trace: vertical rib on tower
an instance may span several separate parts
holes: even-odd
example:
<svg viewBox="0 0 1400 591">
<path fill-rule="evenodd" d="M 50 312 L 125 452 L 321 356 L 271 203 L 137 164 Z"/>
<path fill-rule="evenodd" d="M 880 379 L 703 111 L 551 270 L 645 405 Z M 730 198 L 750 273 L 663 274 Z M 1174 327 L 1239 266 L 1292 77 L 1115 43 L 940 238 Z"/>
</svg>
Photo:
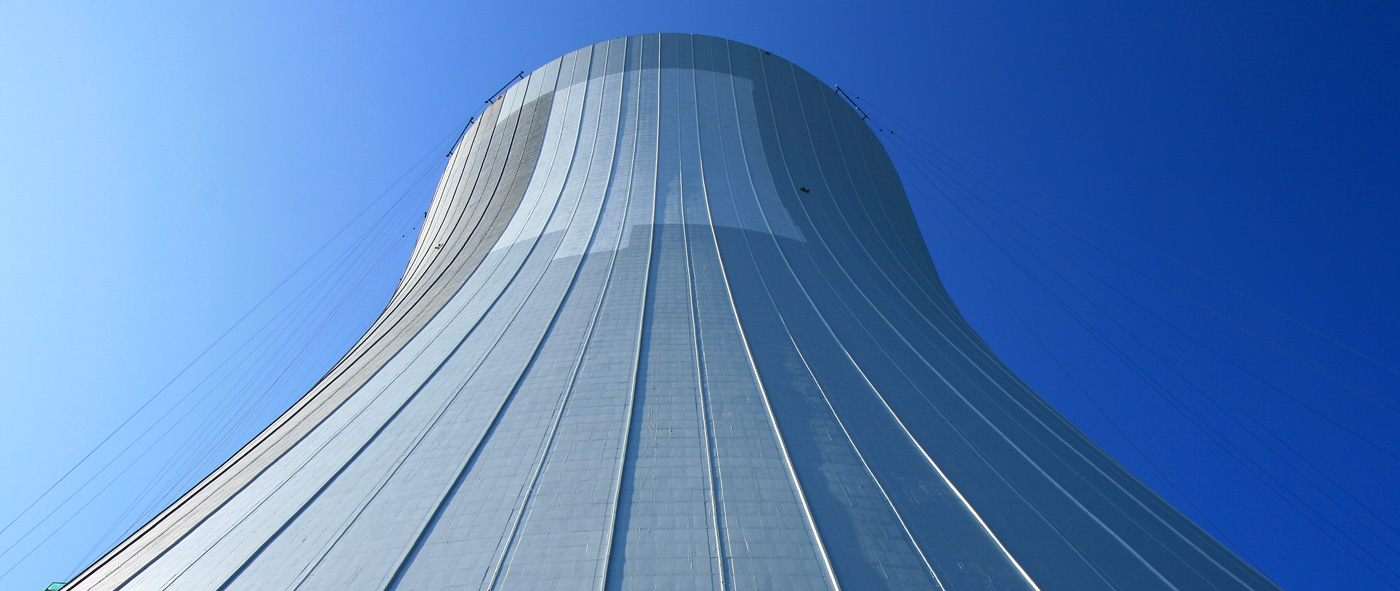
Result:
<svg viewBox="0 0 1400 591">
<path fill-rule="evenodd" d="M 224 465 L 75 580 L 68 589 L 851 589 L 1276 589 L 1274 585 L 1150 491 L 1023 384 L 967 325 L 942 289 L 890 159 L 858 115 L 817 78 L 766 51 L 718 38 L 677 34 L 633 36 L 600 43 L 557 58 L 517 83 L 466 132 L 448 164 L 399 289 L 377 323 L 311 392 Z"/>
</svg>

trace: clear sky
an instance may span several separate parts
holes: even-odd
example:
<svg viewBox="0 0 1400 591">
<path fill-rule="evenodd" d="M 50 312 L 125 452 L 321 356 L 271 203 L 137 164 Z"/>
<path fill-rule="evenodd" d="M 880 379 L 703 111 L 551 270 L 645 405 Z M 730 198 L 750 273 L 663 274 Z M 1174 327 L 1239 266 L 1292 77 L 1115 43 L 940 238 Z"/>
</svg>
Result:
<svg viewBox="0 0 1400 591">
<path fill-rule="evenodd" d="M 144 3 L 10 2 L 0 7 L 0 526 L 10 521 L 328 239 L 461 125 L 508 77 L 589 43 L 629 34 L 674 31 L 719 35 L 768 49 L 859 97 L 889 137 L 947 288 L 969 319 L 1014 369 L 1122 462 L 1199 522 L 1208 521 L 1286 589 L 1386 589 L 1400 584 L 1400 506 L 1394 492 L 1400 484 L 1400 377 L 1075 213 L 1077 209 L 1394 369 L 1400 364 L 1400 3 L 846 2 L 842 1 L 514 2 L 332 2 Z M 20 562 L 57 524 L 24 517 L 0 541 L 0 588 L 35 589 L 68 576 L 125 505 L 141 488 L 138 480 L 116 481 L 96 503 Z M 1025 226 L 1025 266 L 1061 251 L 1083 264 L 1039 277 L 1218 431 L 1216 441 L 1101 347 L 958 212 L 988 203 Z M 920 179 L 920 131 L 956 148 L 954 160 L 1017 199 L 1269 341 L 1256 339 L 984 188 L 949 202 Z M 386 257 L 333 332 L 351 340 L 386 299 L 412 243 L 410 216 L 402 239 L 379 245 Z M 1204 393 L 1193 391 L 1086 304 L 1095 298 L 1158 354 L 1182 361 Z M 312 380 L 337 358 L 335 339 L 305 356 L 302 380 Z M 1309 406 L 1298 405 L 1182 337 L 1173 325 Z M 296 397 L 285 394 L 251 415 L 244 439 Z M 1007 307 L 963 252 L 960 242 L 1014 306 Z M 1068 379 L 1036 339 L 1053 348 L 1075 379 Z M 1082 273 L 1093 273 L 1134 298 L 1128 301 Z M 1264 428 L 1231 426 L 1232 415 Z"/>
</svg>

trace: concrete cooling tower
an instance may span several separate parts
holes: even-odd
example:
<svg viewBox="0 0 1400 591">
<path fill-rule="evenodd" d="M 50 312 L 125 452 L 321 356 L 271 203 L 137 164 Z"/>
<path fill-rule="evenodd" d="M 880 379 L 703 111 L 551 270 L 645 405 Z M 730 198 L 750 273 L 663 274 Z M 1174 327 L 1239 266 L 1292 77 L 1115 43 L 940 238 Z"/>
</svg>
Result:
<svg viewBox="0 0 1400 591">
<path fill-rule="evenodd" d="M 70 583 L 66 590 L 583 590 L 916 589 L 1197 590 L 1276 589 L 1275 585 L 1147 488 L 1017 378 L 964 321 L 940 283 L 896 171 L 876 135 L 830 87 L 787 61 L 751 46 L 703 35 L 667 34 L 617 38 L 561 56 L 518 81 L 467 130 L 450 158 L 398 290 L 374 326 L 308 394 L 218 469 Z"/>
</svg>

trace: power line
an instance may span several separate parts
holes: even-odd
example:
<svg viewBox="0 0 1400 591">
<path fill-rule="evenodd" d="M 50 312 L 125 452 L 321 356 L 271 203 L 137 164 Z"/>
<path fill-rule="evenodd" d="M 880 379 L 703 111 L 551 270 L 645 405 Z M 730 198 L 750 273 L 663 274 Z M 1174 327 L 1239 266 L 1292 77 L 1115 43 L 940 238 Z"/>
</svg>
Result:
<svg viewBox="0 0 1400 591">
<path fill-rule="evenodd" d="M 420 177 L 411 184 L 359 237 L 313 280 L 287 302 L 279 312 L 274 313 L 262 327 L 255 330 L 250 338 L 235 349 L 231 356 L 224 359 L 202 380 L 183 395 L 159 417 L 147 426 L 90 477 L 10 544 L 4 551 L 0 551 L 0 556 L 7 554 L 41 527 L 60 510 L 90 486 L 119 459 L 141 441 L 173 411 L 177 409 L 211 377 L 218 374 L 223 367 L 239 357 L 241 352 L 261 334 L 263 343 L 247 351 L 252 356 L 260 348 L 264 348 L 261 357 L 265 359 L 241 370 L 242 377 L 236 378 L 234 389 L 230 393 L 239 391 L 237 383 L 246 382 L 253 374 L 265 371 L 256 369 L 259 365 L 266 368 L 268 362 L 278 358 L 278 353 L 268 357 L 270 350 L 265 348 L 265 344 L 282 341 L 285 349 L 287 330 L 293 330 L 285 322 L 296 314 L 287 314 L 290 310 L 304 308 L 310 301 L 309 297 L 330 283 L 336 282 L 335 276 L 346 278 L 360 277 L 352 290 L 328 290 L 325 294 L 344 292 L 340 305 L 324 317 L 323 330 L 349 300 L 383 259 L 384 255 L 393 250 L 400 237 L 391 237 L 392 233 L 403 233 L 400 227 L 410 225 L 403 220 L 414 221 L 402 211 L 415 211 L 421 206 L 415 205 L 406 209 L 400 206 L 406 204 L 408 197 L 419 193 L 424 180 L 434 171 L 432 166 L 424 167 L 431 159 L 434 153 L 440 154 L 440 147 L 435 147 L 416 162 L 390 184 L 388 188 L 373 199 L 359 211 L 345 224 L 315 250 L 198 355 L 132 413 L 119 425 L 81 458 L 32 502 L 0 530 L 0 534 L 7 532 L 17 523 L 73 476 L 102 450 L 107 449 L 119 433 L 128 428 L 175 384 L 206 358 L 231 335 L 305 270 L 369 212 L 382 204 L 405 179 L 416 171 L 420 171 Z M 177 453 L 166 461 L 160 473 L 181 474 L 172 481 L 170 486 L 179 486 L 180 482 L 189 475 L 190 470 L 196 469 L 216 448 L 209 448 L 204 457 L 190 464 L 188 459 L 183 461 L 187 467 L 182 474 L 180 467 L 169 471 L 183 457 L 192 457 L 201 444 L 189 440 L 186 446 L 182 446 Z M 43 545 L 112 485 L 123 477 L 120 472 L 92 497 L 30 550 L 26 557 Z M 368 244 L 364 241 L 377 234 L 387 237 L 376 239 L 375 243 L 381 245 L 373 249 L 380 254 L 351 260 L 360 271 L 345 266 L 347 254 L 363 248 Z M 196 402 L 188 407 L 181 416 L 187 417 L 204 403 L 210 394 L 218 390 L 223 383 L 239 372 L 238 368 L 253 358 L 244 356 L 243 361 L 239 361 L 230 369 L 236 373 L 225 373 L 221 381 Z M 190 436 L 205 439 L 217 433 L 224 433 L 219 441 L 224 441 L 238 429 L 242 422 L 230 424 L 224 420 L 224 427 L 211 430 L 195 430 Z M 148 452 L 161 442 L 182 419 L 171 424 L 162 435 L 153 440 L 120 471 L 125 472 L 143 459 Z M 245 421 L 275 385 L 275 381 L 251 406 L 247 406 L 243 414 Z M 131 505 L 96 543 L 100 544 L 124 520 L 131 510 Z M 216 407 L 235 407 L 240 404 L 228 395 L 222 395 Z M 147 489 L 133 499 L 133 503 L 137 503 L 152 490 L 152 486 L 165 477 L 159 475 L 147 485 Z M 318 331 L 310 337 L 303 349 L 303 353 L 319 339 L 322 333 Z M 395 211 L 400 213 L 393 218 L 392 227 L 385 226 L 386 216 Z M 223 411 L 213 410 L 204 420 L 206 425 Z M 285 376 L 297 361 L 295 357 L 280 373 Z M 22 558 L 0 575 L 1 579 L 25 559 Z M 450 134 L 437 142 L 439 146 L 452 138 Z M 170 494 L 168 490 L 156 497 L 155 502 Z M 373 261 L 366 264 L 366 258 Z M 327 275 L 334 272 L 339 275 Z"/>
<path fill-rule="evenodd" d="M 1310 510 L 1320 518 L 1327 522 L 1330 526 L 1360 550 L 1381 565 L 1381 567 L 1389 571 L 1394 575 L 1396 573 L 1388 567 L 1385 562 L 1379 559 L 1362 545 L 1352 538 L 1343 530 L 1320 513 L 1300 497 L 1290 491 L 1289 490 L 1289 495 L 1293 496 L 1299 503 L 1303 503 L 1304 506 L 1308 506 Z M 1091 397 L 1089 397 L 1090 402 L 1103 413 L 1105 417 L 1124 437 L 1134 449 L 1138 451 L 1154 470 L 1166 480 L 1168 484 L 1180 494 L 1182 493 L 1179 488 L 1168 478 L 1161 471 L 1142 451 L 1137 444 L 1132 441 L 1115 421 L 1105 413 L 1103 408 Z M 1363 521 L 1358 518 L 1343 506 L 1334 498 L 1329 495 L 1320 488 L 1317 487 L 1316 483 L 1309 479 L 1294 467 L 1290 466 L 1293 470 L 1311 484 L 1322 494 L 1332 501 L 1336 506 L 1364 528 L 1374 537 L 1384 545 L 1394 551 L 1394 547 L 1391 546 L 1382 538 L 1368 527 Z M 942 216 L 937 213 L 936 209 L 930 209 L 950 233 L 951 237 L 955 240 L 968 256 L 978 270 L 984 277 L 1003 300 L 1010 306 L 1010 301 L 1006 299 L 999 289 L 991 281 L 990 277 L 981 266 L 972 257 L 960 240 L 952 232 L 951 228 L 947 226 L 947 222 L 942 220 Z M 1058 302 L 1066 312 L 1071 314 L 1077 321 L 1081 323 L 1082 327 L 1094 334 L 1100 340 L 1102 344 L 1111 349 L 1116 350 L 1116 346 L 1110 344 L 1106 337 L 1100 333 L 1090 325 L 1084 319 L 1080 317 L 1069 308 L 1067 303 L 1062 300 L 1059 300 L 1057 296 L 1054 296 L 1053 292 L 1047 291 L 1045 292 Z M 1039 336 L 1035 334 L 1035 332 L 1020 314 L 1021 313 L 1015 311 L 1014 306 L 1012 309 L 1013 312 L 1026 328 L 1030 331 L 1032 335 L 1047 351 L 1066 374 L 1085 395 L 1088 396 L 1088 392 L 1083 387 L 1076 378 L 1073 377 L 1064 366 L 1057 357 L 1054 356 L 1053 352 L 1050 352 L 1049 348 Z M 1244 451 L 1234 447 L 1233 444 L 1228 443 L 1228 440 L 1223 439 L 1224 435 L 1216 431 L 1216 435 L 1208 437 L 1213 441 L 1214 441 L 1219 445 L 1226 445 L 1236 450 L 1232 452 L 1228 449 L 1222 447 L 1222 450 L 1226 451 L 1228 455 L 1230 455 L 1238 460 L 1241 460 L 1243 456 L 1236 456 L 1236 453 L 1242 454 Z M 1349 494 L 1344 492 L 1354 502 L 1356 502 L 1371 515 L 1381 521 L 1386 527 L 1390 528 L 1390 525 L 1387 523 L 1367 507 L 1366 507 Z M 1369 569 L 1384 581 L 1390 584 L 1388 580 L 1373 568 L 1365 561 L 1353 553 L 1353 557 L 1355 558 L 1367 568 Z M 1218 532 L 1220 529 L 1210 522 L 1209 517 L 1202 513 L 1189 498 L 1182 494 L 1184 500 L 1194 508 L 1201 514 L 1202 518 L 1206 519 Z M 1044 289 L 1049 290 L 1048 286 L 1041 283 L 1030 274 L 1029 270 L 1021 266 L 1020 263 L 1015 263 L 1025 274 Z M 1196 420 L 1189 421 L 1196 425 L 1197 424 L 1198 428 L 1204 428 L 1213 431 L 1215 430 L 1207 423 L 1196 424 L 1198 421 L 1204 421 L 1203 417 L 1197 416 Z M 1119 356 L 1120 360 L 1136 368 L 1136 363 L 1131 362 L 1124 352 L 1119 351 L 1115 354 Z M 1173 404 L 1179 411 L 1194 414 L 1194 411 L 1190 411 L 1188 407 L 1180 406 L 1184 402 L 1178 399 L 1177 402 Z M 961 207 L 957 205 L 950 200 L 949 203 L 960 210 L 967 219 L 975 225 L 980 226 L 978 223 L 969 216 L 968 212 L 961 210 Z M 1133 370 L 1140 375 L 1138 376 L 1153 383 L 1157 380 L 1150 378 L 1140 367 Z M 1164 386 L 1158 384 L 1152 389 L 1156 390 L 1160 390 L 1159 393 L 1167 396 L 1171 396 Z M 965 187 L 959 184 L 959 187 L 963 189 L 964 193 L 977 199 L 980 200 L 982 199 Z M 1038 255 L 1034 255 L 1031 251 L 1032 256 L 1035 256 L 1042 264 L 1047 266 L 1046 268 L 1054 272 L 1053 267 L 1051 267 L 1043 260 L 1039 259 Z M 1014 263 L 1015 260 L 1008 251 L 1005 251 L 1004 247 L 998 246 L 998 248 L 1002 250 L 1003 254 L 1009 257 Z M 1283 484 L 1275 478 L 1269 475 L 1270 480 L 1273 480 L 1276 485 L 1280 487 L 1284 487 L 1284 490 L 1287 490 Z M 1074 287 L 1072 283 L 1066 283 L 1082 297 L 1087 298 L 1087 296 Z M 996 241 L 990 235 L 986 233 L 985 228 L 980 230 L 990 241 L 991 239 L 995 245 Z M 1351 551 L 1337 539 L 1333 538 L 1343 549 L 1350 553 Z M 1249 463 L 1254 464 L 1255 468 L 1261 470 L 1265 470 L 1263 467 L 1255 463 L 1251 460 L 1248 460 Z M 1119 326 L 1120 330 L 1127 331 L 1127 334 L 1136 338 L 1133 334 L 1120 324 Z M 1145 343 L 1143 343 L 1139 340 L 1139 345 L 1145 348 L 1151 353 L 1156 354 L 1149 348 L 1147 348 Z M 948 193 L 942 191 L 942 189 L 938 189 L 946 199 L 951 199 Z M 1319 472 L 1321 474 L 1336 487 L 1336 483 L 1331 478 Z M 936 168 L 939 166 L 931 160 L 927 160 L 927 162 Z M 1326 535 L 1332 538 L 1331 534 L 1324 530 L 1319 530 Z M 932 179 L 926 176 L 925 178 L 936 187 L 936 183 L 933 183 Z M 1287 463 L 1281 456 L 1274 452 L 1276 457 Z M 1060 253 L 1056 250 L 1055 252 L 1063 258 L 1066 256 L 1062 253 Z M 1185 380 L 1185 376 L 1181 376 L 1178 371 L 1176 372 L 1181 379 Z M 1307 519 L 1312 522 L 1312 519 L 1306 515 L 1301 515 Z M 1270 431 L 1268 432 L 1277 439 L 1277 435 Z M 1091 299 L 1087 299 L 1091 304 L 1097 306 Z M 1107 312 L 1099 308 L 1100 313 L 1107 314 Z M 1165 364 L 1165 360 L 1158 357 L 1159 361 Z M 918 150 L 910 144 L 910 150 Z M 944 175 L 950 174 L 946 171 L 943 171 L 939 169 Z M 1244 466 L 1252 473 L 1253 473 L 1253 469 L 1249 469 L 1249 466 Z M 1005 214 L 998 213 L 998 215 L 1005 218 Z M 1069 259 L 1076 267 L 1078 264 L 1074 263 L 1073 259 Z M 1316 469 L 1316 466 L 1308 462 L 1310 466 Z M 1236 421 L 1243 430 L 1244 426 Z M 1045 244 L 1043 241 L 1036 237 L 1037 240 Z M 1280 493 L 1280 490 L 1274 490 L 1275 493 Z M 1023 231 L 1027 231 L 1024 227 L 1020 227 Z M 1257 419 L 1250 418 L 1257 423 L 1258 423 Z M 1267 486 L 1269 488 L 1273 491 L 1273 486 Z M 1260 482 L 1267 485 L 1269 483 L 1260 481 Z M 893 150 L 897 152 L 902 152 L 902 150 Z M 1024 244 L 1021 244 L 1022 248 L 1026 248 Z M 1315 526 L 1320 526 L 1320 524 L 1314 523 Z M 922 158 L 927 158 L 927 156 L 919 156 Z M 1230 543 L 1238 548 L 1239 547 L 1231 542 Z M 1124 295 L 1120 291 L 1118 295 Z M 1170 370 L 1170 364 L 1166 365 Z M 1267 470 L 1263 474 L 1268 475 Z M 1119 259 L 1117 259 L 1121 262 L 1127 263 Z M 951 182 L 957 183 L 957 181 L 955 180 Z M 1217 440 L 1217 436 L 1222 439 Z M 1299 507 L 1294 507 L 1296 511 Z M 1290 501 L 1288 504 L 1293 505 Z M 903 141 L 907 142 L 907 140 L 899 140 Z M 906 159 L 910 156 L 906 155 Z M 995 211 L 994 207 L 991 211 Z M 1010 218 L 1006 218 L 1010 222 Z M 1199 388 L 1195 389 L 1199 392 Z M 1259 439 L 1255 435 L 1256 440 Z M 1259 477 L 1257 473 L 1255 477 Z M 1287 498 L 1283 499 L 1287 502 Z M 1046 244 L 1047 248 L 1050 245 Z M 1189 385 L 1189 380 L 1186 380 Z M 1223 409 L 1218 409 L 1223 412 Z M 1262 428 L 1262 423 L 1259 423 Z M 1160 317 L 1157 318 L 1161 321 Z M 1262 440 L 1259 441 L 1263 444 Z M 922 171 L 921 174 L 925 174 Z M 963 173 L 971 175 L 969 173 Z M 950 175 L 948 178 L 952 178 Z M 1244 429 L 1248 432 L 1248 429 Z"/>
</svg>

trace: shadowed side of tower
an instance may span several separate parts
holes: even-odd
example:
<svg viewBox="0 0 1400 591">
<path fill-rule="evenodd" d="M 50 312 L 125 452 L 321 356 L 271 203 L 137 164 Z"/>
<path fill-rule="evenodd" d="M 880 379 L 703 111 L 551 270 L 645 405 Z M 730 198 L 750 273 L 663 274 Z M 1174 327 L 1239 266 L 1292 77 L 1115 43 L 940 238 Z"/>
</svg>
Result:
<svg viewBox="0 0 1400 591">
<path fill-rule="evenodd" d="M 877 138 L 830 88 L 785 60 L 749 46 L 709 36 L 665 35 L 627 36 L 561 56 L 513 86 L 467 131 L 450 160 L 399 289 L 374 327 L 302 401 L 195 488 L 74 580 L 71 589 L 1272 589 L 1276 587 L 1144 486 L 1016 378 L 962 319 L 939 282 L 897 175 Z"/>
</svg>

